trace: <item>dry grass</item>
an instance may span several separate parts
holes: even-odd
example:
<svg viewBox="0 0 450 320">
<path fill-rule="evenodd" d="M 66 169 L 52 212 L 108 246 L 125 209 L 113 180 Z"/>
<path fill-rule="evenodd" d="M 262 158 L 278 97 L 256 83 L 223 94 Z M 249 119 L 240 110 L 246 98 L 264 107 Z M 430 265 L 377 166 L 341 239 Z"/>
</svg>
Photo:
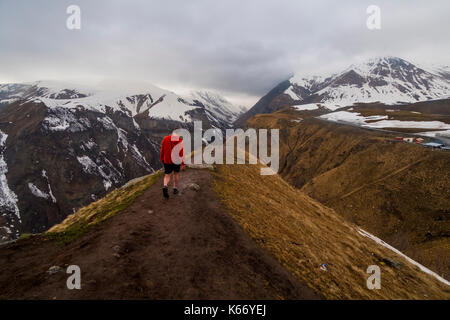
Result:
<svg viewBox="0 0 450 320">
<path fill-rule="evenodd" d="M 231 214 L 250 235 L 256 241 L 280 261 L 283 265 L 300 279 L 329 299 L 450 299 L 450 288 L 433 277 L 424 273 L 393 252 L 358 234 L 355 226 L 346 222 L 332 210 L 322 205 L 288 184 L 277 175 L 271 176 L 261 176 L 258 165 L 221 165 L 215 175 L 214 188 Z M 366 272 L 367 267 L 374 264 L 379 265 L 382 269 L 380 290 L 368 290 L 365 282 L 369 276 Z M 398 270 L 381 263 L 384 258 L 391 258 L 402 263 L 402 267 Z M 329 271 L 323 271 L 319 268 L 325 262 Z"/>
</svg>

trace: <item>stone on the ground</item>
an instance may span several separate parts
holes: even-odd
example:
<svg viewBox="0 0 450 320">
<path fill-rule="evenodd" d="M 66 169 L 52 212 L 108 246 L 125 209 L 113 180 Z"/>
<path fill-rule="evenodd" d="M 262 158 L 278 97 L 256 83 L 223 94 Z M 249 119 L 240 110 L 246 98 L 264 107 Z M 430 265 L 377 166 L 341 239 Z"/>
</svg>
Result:
<svg viewBox="0 0 450 320">
<path fill-rule="evenodd" d="M 396 269 L 400 269 L 402 265 L 402 263 L 396 260 L 389 258 L 384 258 L 383 261 L 387 265 Z"/>
<path fill-rule="evenodd" d="M 52 266 L 48 269 L 47 273 L 51 275 L 55 274 L 61 271 L 62 269 L 61 267 L 57 266 Z"/>
<path fill-rule="evenodd" d="M 188 188 L 194 190 L 194 191 L 198 191 L 200 190 L 200 186 L 198 184 L 194 183 L 190 183 L 188 186 Z"/>
</svg>

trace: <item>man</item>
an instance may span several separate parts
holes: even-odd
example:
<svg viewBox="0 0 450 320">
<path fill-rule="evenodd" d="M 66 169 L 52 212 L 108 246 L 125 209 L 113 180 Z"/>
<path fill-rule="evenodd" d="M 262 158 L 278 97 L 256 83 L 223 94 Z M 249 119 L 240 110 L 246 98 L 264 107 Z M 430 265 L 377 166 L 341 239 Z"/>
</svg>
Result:
<svg viewBox="0 0 450 320">
<path fill-rule="evenodd" d="M 168 187 L 170 181 L 172 171 L 173 173 L 173 193 L 178 195 L 178 185 L 180 168 L 182 171 L 184 167 L 184 147 L 182 139 L 176 132 L 175 130 L 163 139 L 161 146 L 160 159 L 164 166 L 164 174 L 163 196 L 168 199 L 169 198 Z"/>
</svg>

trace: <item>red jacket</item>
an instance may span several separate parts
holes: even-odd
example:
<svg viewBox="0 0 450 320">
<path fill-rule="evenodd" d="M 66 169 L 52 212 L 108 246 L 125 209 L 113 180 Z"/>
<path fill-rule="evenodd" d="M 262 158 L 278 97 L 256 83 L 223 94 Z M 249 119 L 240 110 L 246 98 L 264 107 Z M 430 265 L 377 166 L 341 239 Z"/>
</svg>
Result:
<svg viewBox="0 0 450 320">
<path fill-rule="evenodd" d="M 173 136 L 169 135 L 165 137 L 164 138 L 161 145 L 160 157 L 160 161 L 166 164 L 173 164 L 174 162 L 171 156 L 172 150 L 177 144 L 181 143 L 181 148 L 179 154 L 179 155 L 181 159 L 181 163 L 184 164 L 184 145 L 181 137 L 174 137 L 174 140 L 172 141 L 172 137 Z M 175 140 L 177 138 L 179 140 Z"/>
</svg>

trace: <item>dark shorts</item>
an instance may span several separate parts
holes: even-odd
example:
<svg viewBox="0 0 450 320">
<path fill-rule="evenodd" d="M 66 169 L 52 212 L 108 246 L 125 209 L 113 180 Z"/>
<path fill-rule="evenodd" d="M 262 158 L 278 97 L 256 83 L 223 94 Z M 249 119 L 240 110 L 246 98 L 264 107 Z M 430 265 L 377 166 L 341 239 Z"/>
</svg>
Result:
<svg viewBox="0 0 450 320">
<path fill-rule="evenodd" d="M 165 174 L 169 174 L 173 171 L 178 173 L 180 170 L 181 165 L 171 164 L 165 164 L 164 162 L 164 170 Z"/>
</svg>

